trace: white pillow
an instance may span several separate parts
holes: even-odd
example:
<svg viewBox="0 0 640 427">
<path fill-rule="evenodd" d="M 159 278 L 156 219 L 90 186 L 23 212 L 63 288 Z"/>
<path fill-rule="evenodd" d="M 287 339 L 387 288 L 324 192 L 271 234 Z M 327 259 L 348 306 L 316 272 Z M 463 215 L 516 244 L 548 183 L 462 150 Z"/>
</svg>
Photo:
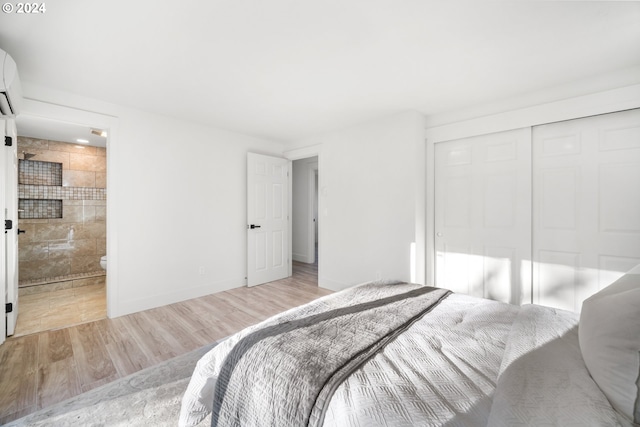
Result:
<svg viewBox="0 0 640 427">
<path fill-rule="evenodd" d="M 579 326 L 579 341 L 582 354 L 590 374 L 616 410 L 626 418 L 636 423 L 640 423 L 640 264 L 610 285 L 583 302 Z"/>
</svg>

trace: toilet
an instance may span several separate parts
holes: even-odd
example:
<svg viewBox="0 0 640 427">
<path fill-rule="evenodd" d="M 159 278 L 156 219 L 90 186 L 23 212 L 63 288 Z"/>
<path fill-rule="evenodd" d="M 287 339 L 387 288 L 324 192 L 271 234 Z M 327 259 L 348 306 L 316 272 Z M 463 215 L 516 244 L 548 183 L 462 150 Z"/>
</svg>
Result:
<svg viewBox="0 0 640 427">
<path fill-rule="evenodd" d="M 100 265 L 105 271 L 107 268 L 107 256 L 105 255 L 100 258 Z"/>
</svg>

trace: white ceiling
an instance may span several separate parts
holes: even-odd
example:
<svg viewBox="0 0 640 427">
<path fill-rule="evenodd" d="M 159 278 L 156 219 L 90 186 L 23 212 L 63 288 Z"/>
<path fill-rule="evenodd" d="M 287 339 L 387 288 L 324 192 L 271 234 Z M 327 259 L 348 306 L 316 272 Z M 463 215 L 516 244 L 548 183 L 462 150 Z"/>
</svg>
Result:
<svg viewBox="0 0 640 427">
<path fill-rule="evenodd" d="M 640 66 L 640 2 L 581 2 L 374 0 L 232 0 L 187 1 L 145 0 L 62 0 L 46 3 L 47 11 L 40 15 L 0 14 L 0 46 L 16 60 L 22 81 L 29 83 L 218 127 L 287 142 L 402 111 L 415 110 L 430 116 L 508 98 Z"/>
<path fill-rule="evenodd" d="M 87 126 L 28 115 L 18 115 L 16 119 L 16 125 L 20 136 L 28 137 L 73 143 L 79 145 L 88 145 L 102 147 L 106 147 L 107 138 L 92 133 L 92 128 Z"/>
</svg>

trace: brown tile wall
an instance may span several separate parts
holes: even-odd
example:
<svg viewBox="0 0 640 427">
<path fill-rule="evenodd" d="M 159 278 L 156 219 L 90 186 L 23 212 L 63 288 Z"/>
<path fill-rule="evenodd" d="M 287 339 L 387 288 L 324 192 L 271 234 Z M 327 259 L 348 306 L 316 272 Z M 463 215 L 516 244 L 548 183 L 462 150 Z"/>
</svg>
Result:
<svg viewBox="0 0 640 427">
<path fill-rule="evenodd" d="M 19 197 L 33 199 L 63 199 L 63 217 L 55 219 L 19 219 L 19 228 L 27 231 L 19 237 L 19 279 L 21 287 L 104 273 L 99 264 L 100 257 L 106 254 L 106 149 L 54 141 L 22 137 L 18 137 L 18 153 L 21 158 L 23 151 L 36 154 L 33 160 L 63 163 L 63 182 L 61 187 L 51 186 L 19 185 Z"/>
</svg>

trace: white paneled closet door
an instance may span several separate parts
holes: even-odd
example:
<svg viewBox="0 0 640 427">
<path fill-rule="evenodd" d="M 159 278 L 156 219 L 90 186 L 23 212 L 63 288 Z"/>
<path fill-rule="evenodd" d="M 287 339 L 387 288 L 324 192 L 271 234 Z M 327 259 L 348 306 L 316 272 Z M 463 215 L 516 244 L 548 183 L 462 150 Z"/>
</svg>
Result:
<svg viewBox="0 0 640 427">
<path fill-rule="evenodd" d="M 606 286 L 640 262 L 640 110 L 632 110 L 533 127 L 533 154 L 534 176 L 533 303 L 579 312 L 584 299 Z"/>
<path fill-rule="evenodd" d="M 447 288 L 457 292 L 517 304 L 531 301 L 531 128 L 516 130 L 435 144 L 435 212 L 436 286 Z"/>
</svg>

